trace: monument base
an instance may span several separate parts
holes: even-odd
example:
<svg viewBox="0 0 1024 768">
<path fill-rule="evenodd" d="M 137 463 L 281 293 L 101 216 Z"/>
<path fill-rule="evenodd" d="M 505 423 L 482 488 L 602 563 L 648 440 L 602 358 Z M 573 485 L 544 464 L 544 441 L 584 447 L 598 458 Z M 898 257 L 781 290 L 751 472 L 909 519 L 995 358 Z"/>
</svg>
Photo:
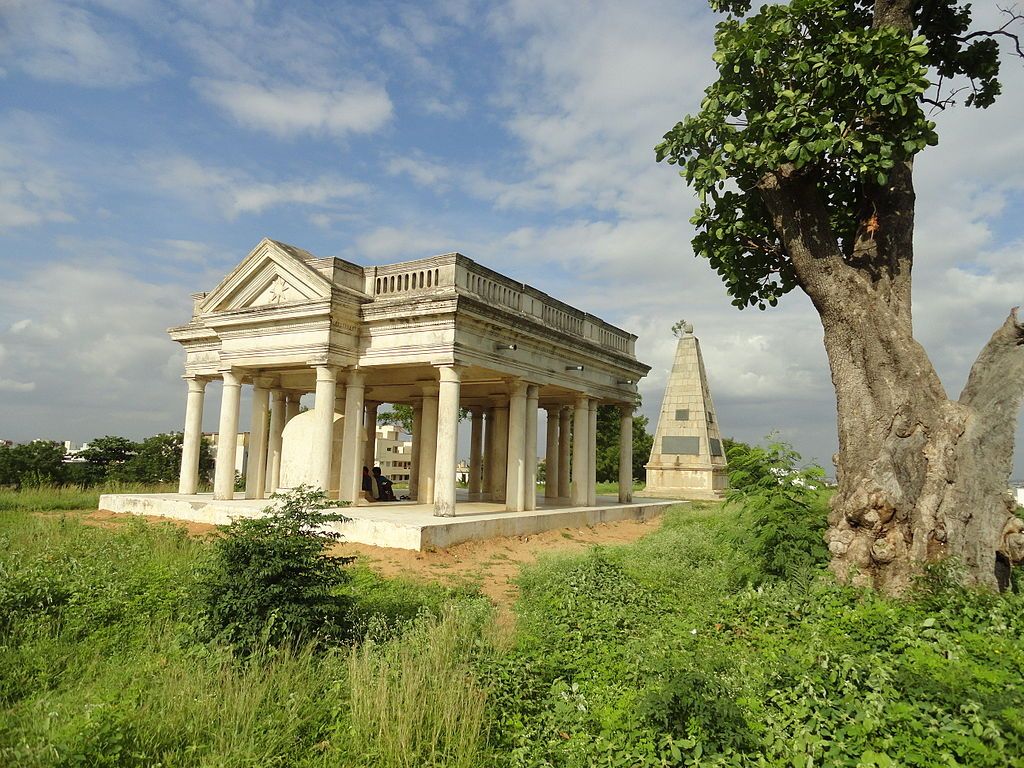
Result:
<svg viewBox="0 0 1024 768">
<path fill-rule="evenodd" d="M 728 485 L 728 473 L 725 465 L 682 466 L 678 464 L 650 463 L 647 466 L 647 483 L 645 489 L 635 495 L 651 498 L 663 498 L 687 500 L 724 500 Z"/>
<path fill-rule="evenodd" d="M 725 491 L 720 489 L 665 487 L 654 488 L 648 487 L 643 490 L 634 492 L 633 496 L 637 497 L 657 499 L 699 500 L 710 501 L 723 501 L 725 497 Z"/>
<path fill-rule="evenodd" d="M 424 551 L 433 548 L 442 548 L 466 541 L 503 537 L 532 535 L 545 531 L 563 528 L 576 528 L 623 520 L 651 520 L 676 503 L 670 500 L 638 501 L 621 505 L 613 497 L 598 497 L 596 507 L 575 507 L 567 500 L 554 500 L 537 497 L 537 510 L 507 513 L 504 503 L 468 502 L 464 491 L 459 489 L 453 518 L 433 516 L 433 505 L 418 505 L 413 502 L 381 503 L 340 508 L 339 512 L 347 517 L 348 521 L 327 523 L 324 527 L 342 534 L 344 541 L 387 547 Z M 238 496 L 231 500 L 214 500 L 210 494 L 183 495 L 167 493 L 163 494 L 102 494 L 98 508 L 111 512 L 163 517 L 225 526 L 238 518 L 257 517 L 270 502 L 266 500 L 247 500 Z"/>
</svg>

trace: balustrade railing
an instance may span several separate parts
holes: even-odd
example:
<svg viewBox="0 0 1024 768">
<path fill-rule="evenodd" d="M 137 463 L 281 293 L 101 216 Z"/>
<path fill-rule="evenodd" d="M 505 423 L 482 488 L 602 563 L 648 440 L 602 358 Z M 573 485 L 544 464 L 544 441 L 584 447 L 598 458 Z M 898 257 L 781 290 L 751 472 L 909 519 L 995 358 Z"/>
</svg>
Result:
<svg viewBox="0 0 1024 768">
<path fill-rule="evenodd" d="M 385 299 L 407 295 L 453 288 L 477 297 L 488 304 L 527 315 L 556 330 L 628 355 L 634 355 L 632 336 L 597 318 L 563 303 L 532 287 L 503 276 L 458 254 L 448 254 L 423 261 L 377 267 L 368 286 L 375 298 Z"/>
</svg>

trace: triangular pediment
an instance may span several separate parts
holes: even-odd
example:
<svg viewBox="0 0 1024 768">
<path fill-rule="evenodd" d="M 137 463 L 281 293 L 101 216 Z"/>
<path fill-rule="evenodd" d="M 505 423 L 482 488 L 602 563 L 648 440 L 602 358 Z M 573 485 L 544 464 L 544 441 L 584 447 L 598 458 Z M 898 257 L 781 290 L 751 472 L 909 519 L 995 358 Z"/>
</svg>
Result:
<svg viewBox="0 0 1024 768">
<path fill-rule="evenodd" d="M 327 279 L 296 257 L 295 253 L 306 253 L 293 247 L 264 238 L 236 268 L 212 291 L 203 299 L 198 308 L 200 314 L 213 314 L 259 307 L 298 304 L 331 298 L 331 285 Z"/>
</svg>

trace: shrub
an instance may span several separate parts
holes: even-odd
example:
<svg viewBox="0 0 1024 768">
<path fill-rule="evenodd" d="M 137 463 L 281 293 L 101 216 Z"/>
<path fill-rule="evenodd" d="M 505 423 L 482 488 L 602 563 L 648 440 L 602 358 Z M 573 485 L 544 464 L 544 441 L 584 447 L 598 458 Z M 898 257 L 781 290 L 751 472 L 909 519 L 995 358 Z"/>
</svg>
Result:
<svg viewBox="0 0 1024 768">
<path fill-rule="evenodd" d="M 322 491 L 302 486 L 287 494 L 274 494 L 271 498 L 280 503 L 264 508 L 262 517 L 236 520 L 224 530 L 226 535 L 214 543 L 213 556 L 200 582 L 199 599 L 202 607 L 199 636 L 227 643 L 245 656 L 264 645 L 276 646 L 301 641 L 319 644 L 347 637 L 349 626 L 349 599 L 335 591 L 348 580 L 343 566 L 353 559 L 327 555 L 324 548 L 340 539 L 340 534 L 323 530 L 322 523 L 347 520 L 342 514 L 324 511 L 342 504 L 328 499 Z"/>
<path fill-rule="evenodd" d="M 757 583 L 767 578 L 791 578 L 827 563 L 828 552 L 823 539 L 827 516 L 823 487 L 824 471 L 818 466 L 799 467 L 800 455 L 784 442 L 771 442 L 764 448 L 731 441 L 726 446 L 730 487 L 726 502 L 740 509 L 739 520 L 746 525 L 740 545 L 750 556 L 749 567 L 739 574 L 741 580 Z"/>
</svg>

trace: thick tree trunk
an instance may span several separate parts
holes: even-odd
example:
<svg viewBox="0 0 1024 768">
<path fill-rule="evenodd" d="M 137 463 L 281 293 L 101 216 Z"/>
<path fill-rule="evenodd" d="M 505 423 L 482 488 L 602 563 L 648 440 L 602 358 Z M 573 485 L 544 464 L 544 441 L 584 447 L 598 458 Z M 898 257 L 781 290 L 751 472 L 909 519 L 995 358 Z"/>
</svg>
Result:
<svg viewBox="0 0 1024 768">
<path fill-rule="evenodd" d="M 1014 347 L 1022 334 L 1013 314 L 988 344 L 974 371 L 988 380 L 989 394 L 978 398 L 969 397 L 970 386 L 959 401 L 948 400 L 922 347 L 898 325 L 888 325 L 885 311 L 852 309 L 853 322 L 822 318 L 837 397 L 840 449 L 836 461 L 839 485 L 833 500 L 826 538 L 832 555 L 832 568 L 842 579 L 900 594 L 925 562 L 952 557 L 963 563 L 967 583 L 996 587 L 997 555 L 1007 563 L 1024 561 L 1024 523 L 1015 517 L 1008 487 L 1024 363 L 1024 355 Z M 1017 358 L 1018 380 L 1002 380 L 986 357 Z"/>
<path fill-rule="evenodd" d="M 925 562 L 953 557 L 963 562 L 968 583 L 995 587 L 997 556 L 1005 563 L 1024 561 L 1024 523 L 1014 516 L 1008 489 L 1015 427 L 1024 387 L 1024 329 L 1013 312 L 984 348 L 959 401 L 949 400 L 924 349 L 914 340 L 910 318 L 910 265 L 912 260 L 913 194 L 909 164 L 895 173 L 886 190 L 866 190 L 865 195 L 889 197 L 862 228 L 848 257 L 841 252 L 814 176 L 786 166 L 762 179 L 759 188 L 794 265 L 798 281 L 819 311 L 837 399 L 840 453 L 836 457 L 839 486 L 833 499 L 827 536 L 834 571 L 843 579 L 894 593 L 902 592 Z"/>
</svg>

